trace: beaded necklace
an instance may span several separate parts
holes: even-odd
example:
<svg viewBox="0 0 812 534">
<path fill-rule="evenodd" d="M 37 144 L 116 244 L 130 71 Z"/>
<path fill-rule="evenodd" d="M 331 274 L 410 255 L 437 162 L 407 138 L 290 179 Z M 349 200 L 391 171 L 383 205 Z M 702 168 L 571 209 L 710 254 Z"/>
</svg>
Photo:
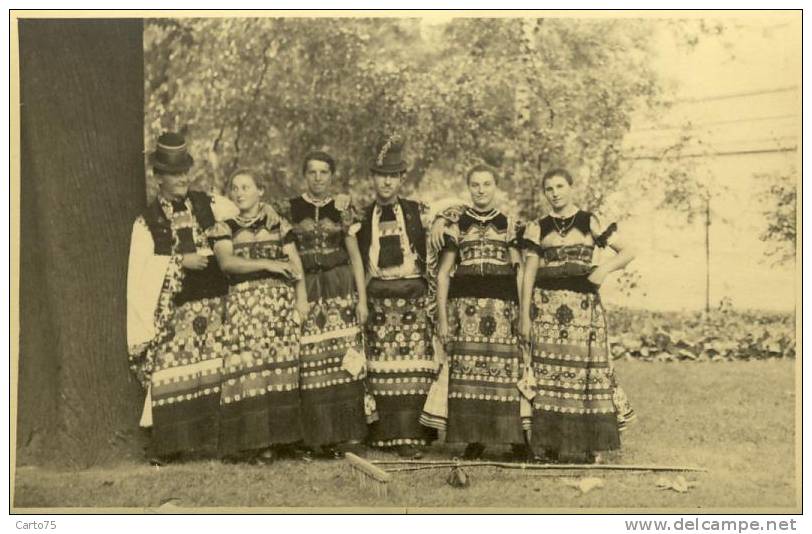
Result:
<svg viewBox="0 0 812 534">
<path fill-rule="evenodd" d="M 253 226 L 259 219 L 265 215 L 264 207 L 263 203 L 259 202 L 259 208 L 257 214 L 249 217 L 242 216 L 241 214 L 234 217 L 235 222 L 240 226 L 246 228 Z"/>
<path fill-rule="evenodd" d="M 313 197 L 306 191 L 302 196 L 304 200 L 318 208 L 324 207 L 332 201 L 332 197 L 328 196 L 322 199 L 317 199 Z"/>
<path fill-rule="evenodd" d="M 469 216 L 481 223 L 485 223 L 494 218 L 499 212 L 499 209 L 493 208 L 489 211 L 483 214 L 478 212 L 474 209 L 469 207 L 465 210 Z"/>
<path fill-rule="evenodd" d="M 561 218 L 560 219 L 556 217 L 551 215 L 552 220 L 557 232 L 558 232 L 561 237 L 565 237 L 574 224 L 578 214 L 577 210 L 574 214 L 569 217 Z M 564 222 L 563 227 L 558 224 L 559 219 Z"/>
</svg>

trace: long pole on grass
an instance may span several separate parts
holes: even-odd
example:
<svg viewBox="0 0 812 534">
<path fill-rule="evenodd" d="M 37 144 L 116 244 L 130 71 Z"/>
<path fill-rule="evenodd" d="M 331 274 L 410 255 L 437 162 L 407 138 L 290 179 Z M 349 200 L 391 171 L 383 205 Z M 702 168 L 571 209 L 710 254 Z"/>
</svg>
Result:
<svg viewBox="0 0 812 534">
<path fill-rule="evenodd" d="M 631 471 L 651 471 L 656 472 L 671 471 L 694 472 L 706 472 L 706 469 L 694 466 L 677 466 L 634 464 L 533 464 L 504 462 L 436 460 L 394 460 L 390 461 L 371 461 L 372 464 L 383 466 L 408 466 L 404 469 L 427 468 L 472 467 L 496 467 L 525 470 L 598 470 Z"/>
</svg>

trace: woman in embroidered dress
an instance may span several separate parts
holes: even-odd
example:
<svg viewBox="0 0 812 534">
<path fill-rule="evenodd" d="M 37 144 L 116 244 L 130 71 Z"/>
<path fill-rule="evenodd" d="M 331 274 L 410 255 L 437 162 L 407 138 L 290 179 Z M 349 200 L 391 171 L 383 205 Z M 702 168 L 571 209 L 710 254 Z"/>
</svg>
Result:
<svg viewBox="0 0 812 534">
<path fill-rule="evenodd" d="M 516 222 L 494 207 L 497 173 L 487 165 L 477 165 L 468 172 L 466 178 L 473 205 L 464 209 L 458 219 L 446 228 L 446 237 L 440 260 L 437 289 L 438 309 L 438 334 L 447 345 L 449 371 L 447 441 L 468 443 L 463 457 L 476 460 L 483 452 L 486 444 L 520 444 L 524 441 L 520 416 L 520 393 L 516 385 L 521 373 L 521 355 L 517 343 L 519 289 L 522 281 L 521 258 L 516 237 Z"/>
<path fill-rule="evenodd" d="M 360 442 L 366 436 L 367 426 L 364 408 L 364 355 L 361 326 L 367 319 L 366 293 L 363 266 L 355 234 L 360 226 L 346 195 L 334 200 L 329 191 L 335 171 L 335 161 L 328 153 L 314 150 L 305 156 L 302 169 L 308 190 L 301 196 L 291 199 L 280 210 L 291 221 L 304 268 L 309 311 L 305 318 L 301 343 L 301 366 L 300 377 L 304 444 L 328 457 L 341 458 L 340 444 Z"/>
<path fill-rule="evenodd" d="M 550 457 L 564 461 L 587 462 L 598 461 L 597 453 L 620 448 L 619 426 L 631 410 L 620 411 L 612 397 L 620 390 L 616 386 L 608 344 L 605 313 L 598 292 L 599 287 L 609 273 L 623 268 L 635 257 L 617 233 L 615 222 L 603 229 L 593 213 L 580 210 L 573 204 L 571 175 L 565 170 L 555 169 L 545 174 L 542 181 L 543 191 L 552 208 L 551 214 L 528 225 L 523 239 L 527 247 L 520 332 L 531 340 L 532 366 L 540 390 L 534 400 L 532 436 L 534 447 L 542 450 Z M 592 264 L 595 246 L 612 248 L 617 254 L 597 266 Z"/>
<path fill-rule="evenodd" d="M 306 312 L 306 296 L 300 261 L 289 224 L 261 202 L 263 190 L 250 172 L 239 170 L 232 175 L 227 186 L 231 197 L 240 210 L 240 215 L 218 224 L 218 231 L 214 233 L 214 250 L 221 268 L 229 275 L 230 286 L 227 309 L 230 349 L 224 362 L 221 394 L 220 453 L 227 459 L 249 458 L 264 462 L 273 460 L 272 445 L 290 444 L 302 438 L 299 390 L 299 345 L 300 315 Z"/>
</svg>

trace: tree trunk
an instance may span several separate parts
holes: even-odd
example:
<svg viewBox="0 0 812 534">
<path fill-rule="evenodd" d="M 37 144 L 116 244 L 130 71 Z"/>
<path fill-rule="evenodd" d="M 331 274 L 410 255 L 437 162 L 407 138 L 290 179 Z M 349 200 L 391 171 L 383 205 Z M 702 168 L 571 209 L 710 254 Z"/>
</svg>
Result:
<svg viewBox="0 0 812 534">
<path fill-rule="evenodd" d="M 145 204 L 143 141 L 143 71 L 142 20 L 38 20 L 19 20 L 21 120 L 21 213 L 20 336 L 17 443 L 18 463 L 54 463 L 87 467 L 137 449 L 140 436 L 136 427 L 142 398 L 127 366 L 125 313 L 126 273 L 131 224 Z"/>
</svg>

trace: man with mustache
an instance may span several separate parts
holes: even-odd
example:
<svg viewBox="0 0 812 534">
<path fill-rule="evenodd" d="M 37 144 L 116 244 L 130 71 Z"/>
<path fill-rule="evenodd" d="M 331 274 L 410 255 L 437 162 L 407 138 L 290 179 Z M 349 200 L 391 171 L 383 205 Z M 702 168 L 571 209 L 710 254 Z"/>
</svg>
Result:
<svg viewBox="0 0 812 534">
<path fill-rule="evenodd" d="M 136 220 L 133 226 L 128 269 L 127 310 L 128 344 L 131 367 L 146 390 L 146 398 L 140 426 L 151 427 L 151 455 L 155 463 L 176 459 L 183 453 L 215 453 L 218 446 L 218 416 L 220 401 L 220 371 L 225 342 L 223 332 L 224 298 L 228 285 L 213 256 L 208 233 L 216 223 L 212 197 L 205 193 L 189 190 L 189 171 L 195 162 L 188 151 L 185 138 L 177 133 L 165 133 L 159 137 L 155 151 L 150 155 L 154 173 L 159 182 L 158 196 Z"/>
<path fill-rule="evenodd" d="M 405 179 L 407 164 L 403 157 L 404 143 L 398 135 L 391 135 L 382 139 L 374 148 L 370 171 L 376 196 L 374 202 L 364 210 L 358 241 L 366 272 L 369 316 L 366 327 L 368 378 L 369 389 L 374 397 L 379 417 L 370 427 L 369 442 L 373 447 L 394 448 L 401 457 L 421 457 L 420 449 L 434 437 L 435 430 L 421 425 L 419 419 L 436 371 L 432 350 L 428 290 L 426 275 L 426 205 L 400 197 L 400 191 Z"/>
</svg>

